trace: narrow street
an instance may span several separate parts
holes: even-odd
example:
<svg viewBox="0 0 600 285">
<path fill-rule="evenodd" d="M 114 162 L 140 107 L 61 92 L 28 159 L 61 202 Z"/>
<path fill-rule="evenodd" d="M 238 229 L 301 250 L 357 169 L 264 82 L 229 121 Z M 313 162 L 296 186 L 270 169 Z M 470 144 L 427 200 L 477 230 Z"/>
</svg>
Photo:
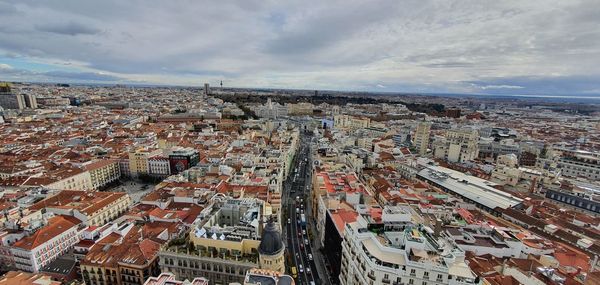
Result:
<svg viewBox="0 0 600 285">
<path fill-rule="evenodd" d="M 310 214 L 309 208 L 310 199 L 312 163 L 310 159 L 310 142 L 312 137 L 307 133 L 301 130 L 300 141 L 300 145 L 291 171 L 288 179 L 284 184 L 284 190 L 283 201 L 285 201 L 285 211 L 287 218 L 283 221 L 284 231 L 287 238 L 287 249 L 293 262 L 288 267 L 295 267 L 297 275 L 296 284 L 329 284 L 326 278 L 323 266 L 316 266 L 315 263 L 323 265 L 322 260 L 314 260 L 321 257 L 319 253 L 313 251 L 313 241 L 307 229 L 307 223 L 311 223 L 313 218 Z M 292 271 L 288 272 L 293 275 Z M 317 234 L 313 232 L 312 235 Z"/>
</svg>

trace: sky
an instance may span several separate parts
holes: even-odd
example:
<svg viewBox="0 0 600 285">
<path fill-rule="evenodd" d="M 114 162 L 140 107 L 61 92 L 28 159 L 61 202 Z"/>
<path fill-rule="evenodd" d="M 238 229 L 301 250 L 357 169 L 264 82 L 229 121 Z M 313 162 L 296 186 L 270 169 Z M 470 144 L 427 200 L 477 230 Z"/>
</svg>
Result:
<svg viewBox="0 0 600 285">
<path fill-rule="evenodd" d="M 225 87 L 316 89 L 388 92 L 563 95 L 600 95 L 600 6 L 597 0 L 541 1 L 536 0 L 518 1 L 458 1 L 396 0 L 343 1 L 309 0 L 295 1 L 243 0 L 239 1 L 71 0 L 52 1 L 0 0 L 0 80 L 41 82 L 151 84 L 200 86 L 207 82 L 215 86 L 222 80 Z"/>
</svg>

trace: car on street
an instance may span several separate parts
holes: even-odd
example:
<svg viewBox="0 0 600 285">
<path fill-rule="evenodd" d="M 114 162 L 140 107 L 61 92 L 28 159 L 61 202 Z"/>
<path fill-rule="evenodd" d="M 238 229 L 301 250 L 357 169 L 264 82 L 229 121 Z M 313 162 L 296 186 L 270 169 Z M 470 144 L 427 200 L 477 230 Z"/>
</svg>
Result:
<svg viewBox="0 0 600 285">
<path fill-rule="evenodd" d="M 303 229 L 302 232 L 303 235 L 306 235 L 306 230 Z"/>
<path fill-rule="evenodd" d="M 308 255 L 309 260 L 312 261 L 313 260 L 313 256 L 310 252 Z"/>
<path fill-rule="evenodd" d="M 301 273 L 305 272 L 304 271 L 302 264 L 299 264 L 298 267 L 298 271 Z"/>
<path fill-rule="evenodd" d="M 304 242 L 307 246 L 309 242 L 308 239 L 305 239 Z"/>
<path fill-rule="evenodd" d="M 307 273 L 311 273 L 311 271 L 310 267 L 307 267 L 306 270 Z"/>
<path fill-rule="evenodd" d="M 288 224 L 291 224 L 291 220 L 292 219 L 288 218 Z"/>
</svg>

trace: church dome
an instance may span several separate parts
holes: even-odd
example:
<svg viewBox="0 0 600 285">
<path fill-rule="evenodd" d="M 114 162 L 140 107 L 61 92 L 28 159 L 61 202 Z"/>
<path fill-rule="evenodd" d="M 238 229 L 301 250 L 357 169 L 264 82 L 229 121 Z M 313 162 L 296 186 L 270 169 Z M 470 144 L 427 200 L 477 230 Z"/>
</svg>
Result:
<svg viewBox="0 0 600 285">
<path fill-rule="evenodd" d="M 260 244 L 258 250 L 261 255 L 274 255 L 280 253 L 284 248 L 282 240 L 281 234 L 276 225 L 271 221 L 269 221 L 263 230 Z"/>
</svg>

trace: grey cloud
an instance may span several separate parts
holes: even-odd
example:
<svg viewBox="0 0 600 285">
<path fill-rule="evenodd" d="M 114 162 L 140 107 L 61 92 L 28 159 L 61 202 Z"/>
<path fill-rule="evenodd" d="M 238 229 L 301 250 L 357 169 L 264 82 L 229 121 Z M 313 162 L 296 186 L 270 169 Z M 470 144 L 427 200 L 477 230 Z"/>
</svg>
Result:
<svg viewBox="0 0 600 285">
<path fill-rule="evenodd" d="M 586 94 L 600 94 L 600 82 L 596 76 L 549 76 L 545 77 L 533 76 L 519 76 L 521 77 L 488 78 L 476 81 L 465 82 L 472 85 L 486 93 L 493 94 L 509 94 L 538 95 L 542 94 L 559 95 Z"/>
<path fill-rule="evenodd" d="M 4 15 L 13 14 L 17 13 L 18 11 L 15 6 L 8 3 L 2 2 L 0 2 L 0 15 Z"/>
<path fill-rule="evenodd" d="M 179 5 L 157 1 L 78 1 L 74 0 L 52 1 L 15 0 L 0 2 L 0 7 L 7 7 L 0 18 L 0 54 L 16 54 L 19 61 L 72 62 L 69 68 L 77 74 L 78 63 L 83 69 L 114 74 L 121 79 L 101 78 L 97 80 L 139 79 L 146 75 L 154 80 L 184 79 L 195 84 L 206 78 L 223 78 L 241 86 L 309 87 L 315 85 L 349 90 L 382 84 L 389 90 L 440 90 L 476 85 L 480 92 L 482 86 L 523 86 L 523 89 L 489 88 L 485 92 L 557 92 L 571 87 L 574 93 L 598 89 L 580 82 L 569 82 L 585 74 L 592 78 L 600 78 L 600 21 L 596 16 L 600 8 L 593 0 L 565 1 L 548 5 L 545 1 L 535 0 L 510 3 L 499 1 L 377 1 L 367 3 L 360 1 L 230 1 L 223 3 L 203 3 L 192 1 Z M 547 78 L 556 91 L 531 82 Z M 53 74 L 65 79 L 75 80 L 75 74 Z M 513 81 L 517 78 L 529 78 L 525 85 Z M 565 80 L 557 80 L 556 75 L 565 76 Z M 507 82 L 489 78 L 508 78 Z M 96 77 L 85 73 L 80 78 Z M 51 76 L 35 73 L 27 76 Z"/>
<path fill-rule="evenodd" d="M 521 89 L 525 88 L 523 86 L 509 85 L 483 85 L 485 86 L 480 86 L 480 88 L 485 90 L 490 89 Z"/>
<path fill-rule="evenodd" d="M 17 78 L 21 80 L 29 78 L 34 81 L 51 81 L 56 80 L 76 82 L 115 82 L 125 80 L 122 78 L 117 76 L 95 72 L 73 72 L 56 70 L 52 71 L 41 72 L 22 69 L 14 68 L 6 64 L 0 63 L 0 76 L 8 77 L 13 79 Z"/>
<path fill-rule="evenodd" d="M 100 73 L 92 72 L 77 72 L 55 71 L 50 71 L 42 73 L 41 74 L 49 77 L 56 78 L 76 80 L 85 81 L 118 81 L 122 79 L 122 78 L 115 76 Z"/>
<path fill-rule="evenodd" d="M 56 23 L 40 25 L 35 25 L 35 28 L 39 31 L 72 36 L 79 35 L 93 35 L 98 33 L 102 30 L 84 24 L 72 21 L 61 23 Z"/>
<path fill-rule="evenodd" d="M 423 64 L 422 66 L 426 67 L 435 68 L 454 68 L 471 67 L 475 66 L 475 63 L 471 62 L 453 61 L 446 61 L 448 62 L 431 63 Z"/>
</svg>

